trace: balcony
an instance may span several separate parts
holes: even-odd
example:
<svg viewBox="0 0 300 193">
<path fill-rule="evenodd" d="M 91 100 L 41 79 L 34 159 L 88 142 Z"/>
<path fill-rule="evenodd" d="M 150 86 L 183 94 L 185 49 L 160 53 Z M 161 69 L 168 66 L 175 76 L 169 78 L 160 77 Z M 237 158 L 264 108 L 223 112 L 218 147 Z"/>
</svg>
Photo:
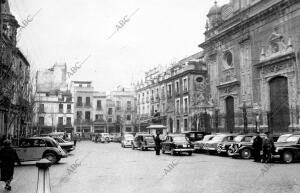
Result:
<svg viewBox="0 0 300 193">
<path fill-rule="evenodd" d="M 102 111 L 104 109 L 101 107 L 97 106 L 96 109 L 98 111 Z"/>
<path fill-rule="evenodd" d="M 75 119 L 74 122 L 75 125 L 92 125 L 93 121 L 89 119 Z"/>
<path fill-rule="evenodd" d="M 98 119 L 94 121 L 94 124 L 105 124 L 107 122 L 103 119 Z"/>
<path fill-rule="evenodd" d="M 67 113 L 70 114 L 72 113 L 71 109 L 67 109 Z"/>
<path fill-rule="evenodd" d="M 64 109 L 59 109 L 59 113 L 64 113 L 63 110 Z"/>
<path fill-rule="evenodd" d="M 84 106 L 86 108 L 91 108 L 92 107 L 91 103 L 85 103 Z"/>
<path fill-rule="evenodd" d="M 76 103 L 76 107 L 82 107 L 84 105 L 81 103 Z"/>
</svg>

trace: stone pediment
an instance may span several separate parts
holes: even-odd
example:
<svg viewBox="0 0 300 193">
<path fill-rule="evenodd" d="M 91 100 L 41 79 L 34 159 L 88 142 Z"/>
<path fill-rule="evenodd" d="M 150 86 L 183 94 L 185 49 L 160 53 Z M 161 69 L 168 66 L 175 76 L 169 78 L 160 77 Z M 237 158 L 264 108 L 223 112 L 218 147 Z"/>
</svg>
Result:
<svg viewBox="0 0 300 193">
<path fill-rule="evenodd" d="M 278 33 L 276 29 L 270 36 L 267 41 L 267 44 L 265 48 L 262 48 L 261 52 L 260 61 L 261 62 L 285 55 L 294 51 L 293 48 L 291 41 L 292 40 L 279 33 Z"/>
</svg>

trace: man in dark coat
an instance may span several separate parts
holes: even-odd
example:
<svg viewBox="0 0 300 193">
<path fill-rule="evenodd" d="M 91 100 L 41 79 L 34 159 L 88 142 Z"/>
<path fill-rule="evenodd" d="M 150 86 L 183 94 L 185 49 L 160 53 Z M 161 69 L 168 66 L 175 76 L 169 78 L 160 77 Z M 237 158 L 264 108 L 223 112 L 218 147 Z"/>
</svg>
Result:
<svg viewBox="0 0 300 193">
<path fill-rule="evenodd" d="M 263 162 L 267 163 L 270 163 L 272 158 L 272 153 L 274 149 L 274 142 L 269 132 L 266 132 L 267 137 L 268 138 L 263 141 L 263 157 L 262 162 L 265 163 Z"/>
<path fill-rule="evenodd" d="M 3 143 L 4 147 L 0 150 L 1 171 L 1 181 L 5 181 L 6 184 L 5 189 L 7 190 L 11 190 L 11 188 L 10 184 L 13 178 L 14 168 L 15 162 L 16 162 L 20 165 L 21 165 L 20 161 L 16 152 L 11 146 L 11 141 L 9 140 L 5 140 Z"/>
<path fill-rule="evenodd" d="M 161 140 L 159 136 L 159 133 L 157 133 L 157 135 L 154 139 L 156 147 L 155 146 L 156 154 L 156 155 L 160 155 L 161 144 Z"/>
<path fill-rule="evenodd" d="M 254 139 L 252 147 L 253 145 L 253 152 L 254 162 L 261 162 L 261 157 L 260 153 L 262 149 L 262 139 L 259 134 L 259 131 Z"/>
</svg>

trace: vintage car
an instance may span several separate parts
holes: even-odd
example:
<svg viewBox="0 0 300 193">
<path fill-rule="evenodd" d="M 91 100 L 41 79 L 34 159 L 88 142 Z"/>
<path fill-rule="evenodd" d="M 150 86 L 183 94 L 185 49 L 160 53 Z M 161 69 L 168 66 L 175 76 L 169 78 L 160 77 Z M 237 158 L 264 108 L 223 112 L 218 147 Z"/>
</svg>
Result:
<svg viewBox="0 0 300 193">
<path fill-rule="evenodd" d="M 191 143 L 192 142 L 198 141 L 202 140 L 205 135 L 212 134 L 210 133 L 198 131 L 185 131 L 184 133 Z"/>
<path fill-rule="evenodd" d="M 287 139 L 293 135 L 294 134 L 288 133 L 290 134 L 284 134 L 279 136 L 279 137 L 275 143 L 282 142 L 286 142 Z"/>
<path fill-rule="evenodd" d="M 50 137 L 32 137 L 30 138 L 20 139 L 20 140 L 18 145 L 14 147 L 21 162 L 32 161 L 37 161 L 43 158 L 47 159 L 53 163 L 57 163 L 59 162 L 61 158 L 63 158 L 68 157 L 66 153 L 54 139 Z"/>
<path fill-rule="evenodd" d="M 59 143 L 60 146 L 64 151 L 69 152 L 73 151 L 75 148 L 74 143 L 69 141 L 63 140 L 62 138 L 58 137 L 52 137 L 55 141 Z"/>
<path fill-rule="evenodd" d="M 143 151 L 148 149 L 149 148 L 155 148 L 154 136 L 150 134 L 136 134 L 133 141 L 132 142 L 132 148 L 133 150 L 137 148 Z"/>
<path fill-rule="evenodd" d="M 194 146 L 195 152 L 203 152 L 204 150 L 204 146 L 208 141 L 212 140 L 215 135 L 216 134 L 211 134 L 209 135 L 205 135 L 203 139 L 199 141 L 196 141 L 192 143 Z"/>
<path fill-rule="evenodd" d="M 193 145 L 185 135 L 181 134 L 168 134 L 165 139 L 161 144 L 162 147 L 161 148 L 163 154 L 167 152 L 169 152 L 172 156 L 176 154 L 177 153 L 181 154 L 180 153 L 184 152 L 191 156 L 193 151 L 194 151 Z"/>
<path fill-rule="evenodd" d="M 229 148 L 234 144 L 236 144 L 242 142 L 250 142 L 252 138 L 255 134 L 249 134 L 245 135 L 239 135 L 233 138 L 233 140 L 224 141 L 218 144 L 217 149 L 217 154 L 221 155 L 222 154 L 226 154 L 230 155 L 230 153 Z"/>
<path fill-rule="evenodd" d="M 233 142 L 233 139 L 238 135 L 234 134 L 217 134 L 214 138 L 206 143 L 204 149 L 205 147 L 205 150 L 209 153 L 213 154 L 217 152 L 218 146 L 223 145 L 221 144 L 226 144 L 228 142 Z"/>
<path fill-rule="evenodd" d="M 122 136 L 121 143 L 121 147 L 125 148 L 127 147 L 131 147 L 132 143 L 134 139 L 134 136 L 131 134 L 126 134 Z"/>
<path fill-rule="evenodd" d="M 272 158 L 275 159 L 277 159 L 286 163 L 290 163 L 294 161 L 299 161 L 300 159 L 300 136 L 299 134 L 297 135 L 293 135 L 287 138 L 285 142 L 279 142 L 275 143 L 275 150 L 272 154 Z"/>
<path fill-rule="evenodd" d="M 228 150 L 228 156 L 234 157 L 235 158 L 239 157 L 243 159 L 249 159 L 252 157 L 253 153 L 252 154 L 253 149 L 252 144 L 253 146 L 253 142 L 256 137 L 256 134 L 248 134 L 244 135 L 237 136 L 240 137 L 235 139 L 235 143 L 231 144 L 231 145 Z M 264 139 L 266 138 L 266 135 L 264 134 L 260 134 L 260 137 Z"/>
<path fill-rule="evenodd" d="M 105 143 L 109 143 L 110 142 L 110 138 L 109 133 L 100 133 L 100 135 L 98 137 L 98 142 Z"/>
</svg>

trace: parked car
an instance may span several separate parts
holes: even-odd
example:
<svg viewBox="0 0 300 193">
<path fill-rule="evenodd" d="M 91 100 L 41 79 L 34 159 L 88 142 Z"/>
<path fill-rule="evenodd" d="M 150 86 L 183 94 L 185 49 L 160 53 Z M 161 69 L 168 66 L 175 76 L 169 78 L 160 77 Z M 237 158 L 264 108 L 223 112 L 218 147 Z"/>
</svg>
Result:
<svg viewBox="0 0 300 193">
<path fill-rule="evenodd" d="M 228 155 L 232 157 L 239 157 L 243 159 L 249 159 L 252 157 L 253 153 L 253 142 L 256 137 L 256 134 L 249 134 L 245 135 L 241 135 L 237 137 L 240 137 L 235 139 L 235 143 L 231 144 L 228 151 Z M 266 135 L 262 133 L 261 135 L 260 133 L 260 137 L 264 139 L 266 138 Z"/>
<path fill-rule="evenodd" d="M 104 143 L 109 143 L 110 141 L 109 133 L 101 133 L 98 138 L 99 142 Z"/>
<path fill-rule="evenodd" d="M 143 151 L 148 149 L 149 148 L 155 148 L 154 136 L 150 134 L 136 134 L 133 141 L 132 142 L 132 148 L 133 150 L 137 148 L 138 148 Z"/>
<path fill-rule="evenodd" d="M 193 143 L 195 151 L 196 152 L 203 152 L 204 150 L 204 143 L 205 145 L 208 141 L 212 140 L 215 135 L 216 134 L 212 134 L 208 135 L 205 135 L 203 139 L 198 141 L 196 141 Z"/>
<path fill-rule="evenodd" d="M 19 144 L 18 146 L 14 147 L 19 157 L 21 162 L 30 161 L 37 161 L 43 158 L 47 159 L 53 163 L 57 163 L 59 162 L 61 158 L 66 158 L 67 154 L 66 153 L 54 139 L 50 137 L 32 137 L 30 138 L 20 139 Z"/>
<path fill-rule="evenodd" d="M 226 144 L 228 142 L 233 142 L 233 139 L 238 135 L 234 134 L 217 134 L 214 138 L 206 143 L 205 150 L 212 154 L 216 153 L 218 148 L 218 146 L 222 145 L 222 146 Z"/>
<path fill-rule="evenodd" d="M 205 135 L 212 134 L 210 133 L 198 131 L 188 131 L 184 132 L 184 133 L 191 143 L 192 142 L 198 141 L 202 140 Z"/>
<path fill-rule="evenodd" d="M 55 141 L 59 143 L 60 147 L 67 152 L 70 152 L 74 150 L 75 149 L 74 142 L 67 141 L 62 139 L 63 138 L 57 137 L 52 137 Z"/>
<path fill-rule="evenodd" d="M 184 152 L 191 156 L 193 151 L 194 151 L 193 145 L 185 135 L 179 134 L 170 134 L 166 136 L 166 138 L 162 143 L 162 152 L 163 154 L 167 152 L 169 152 L 172 156 L 176 154 L 176 153 L 180 153 Z"/>
<path fill-rule="evenodd" d="M 290 134 L 284 134 L 279 136 L 279 137 L 275 143 L 280 142 L 286 142 L 287 139 L 293 135 L 294 134 L 288 133 Z"/>
<path fill-rule="evenodd" d="M 275 145 L 275 150 L 273 153 L 272 157 L 273 159 L 277 159 L 286 163 L 290 163 L 294 161 L 299 161 L 300 159 L 300 135 L 293 135 L 289 137 L 288 137 L 285 142 L 277 142 Z"/>
<path fill-rule="evenodd" d="M 131 147 L 132 145 L 132 141 L 133 143 L 134 138 L 132 134 L 126 134 L 122 136 L 121 145 L 121 147 L 126 148 L 127 147 Z"/>
</svg>

